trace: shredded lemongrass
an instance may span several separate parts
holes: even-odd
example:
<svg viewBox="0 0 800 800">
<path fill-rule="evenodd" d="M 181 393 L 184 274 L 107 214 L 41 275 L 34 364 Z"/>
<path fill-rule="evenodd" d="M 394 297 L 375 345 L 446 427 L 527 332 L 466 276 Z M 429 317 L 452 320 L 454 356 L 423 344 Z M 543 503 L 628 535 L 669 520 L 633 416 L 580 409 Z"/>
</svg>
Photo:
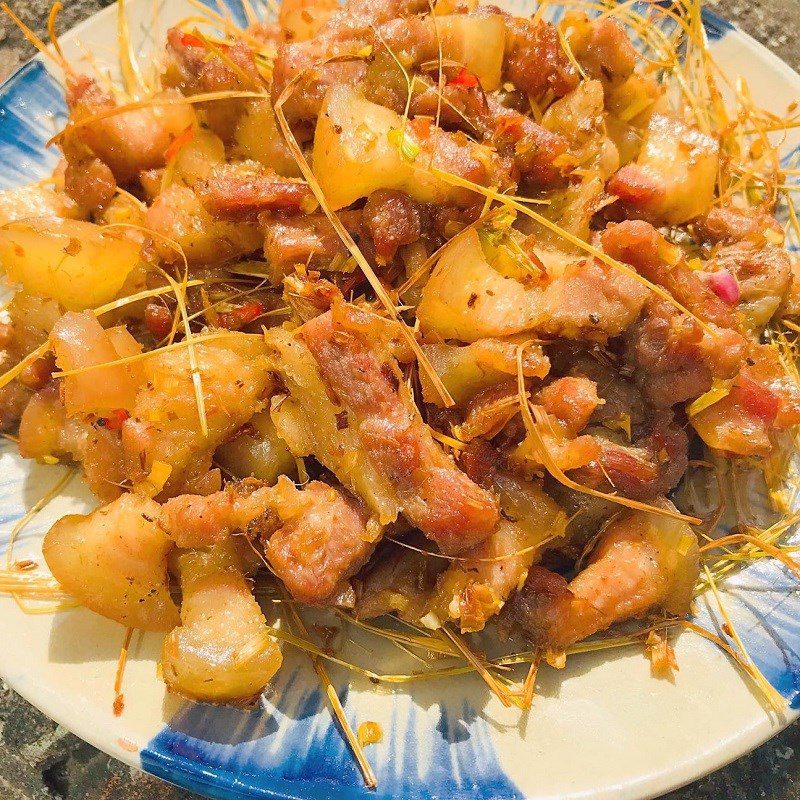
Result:
<svg viewBox="0 0 800 800">
<path fill-rule="evenodd" d="M 119 656 L 114 684 L 114 690 L 115 696 L 113 704 L 113 712 L 115 716 L 121 716 L 124 709 L 124 696 L 122 692 L 122 685 L 130 644 L 134 630 L 132 627 L 128 627 L 125 633 Z"/>
<path fill-rule="evenodd" d="M 775 710 L 779 712 L 785 711 L 787 706 L 786 701 L 769 682 L 764 676 L 750 656 L 733 623 L 728 612 L 714 578 L 706 565 L 704 565 L 703 571 L 716 601 L 719 611 L 725 622 L 724 628 L 726 633 L 736 644 L 741 662 L 747 665 L 749 674 L 757 686 L 762 692 L 769 705 Z"/>
<path fill-rule="evenodd" d="M 409 634 L 371 624 L 339 609 L 334 609 L 336 615 L 351 624 L 385 639 L 411 647 L 417 648 L 441 655 L 460 657 L 460 651 L 444 640 L 431 634 Z"/>
<path fill-rule="evenodd" d="M 74 478 L 77 473 L 74 469 L 70 468 L 14 525 L 11 530 L 9 536 L 6 554 L 7 567 L 10 571 L 13 563 L 13 550 L 16 539 L 27 524 L 60 493 L 69 482 Z"/>
<path fill-rule="evenodd" d="M 146 86 L 142 76 L 141 71 L 131 45 L 128 22 L 125 6 L 125 0 L 118 0 L 117 15 L 117 34 L 119 49 L 119 56 L 120 70 L 127 94 L 133 99 L 137 99 L 146 92 Z"/>
<path fill-rule="evenodd" d="M 48 21 L 47 25 L 48 35 L 51 45 L 62 62 L 66 64 L 66 59 L 61 49 L 58 39 L 57 31 L 56 27 L 58 14 L 63 10 L 63 3 L 58 0 L 51 6 L 48 16 Z"/>
<path fill-rule="evenodd" d="M 514 703 L 508 692 L 498 681 L 487 666 L 478 655 L 474 653 L 462 637 L 445 625 L 439 629 L 449 639 L 462 654 L 467 661 L 475 670 L 493 693 L 505 707 L 509 707 Z"/>
<path fill-rule="evenodd" d="M 371 789 L 377 788 L 377 780 L 373 770 L 367 759 L 360 743 L 347 718 L 337 692 L 332 682 L 327 669 L 320 659 L 319 654 L 311 654 L 312 663 L 322 685 L 329 703 L 355 757 L 361 771 L 366 786 Z M 290 626 L 296 627 L 304 637 L 308 638 L 308 632 L 299 614 L 292 605 L 286 605 L 292 620 Z"/>
</svg>

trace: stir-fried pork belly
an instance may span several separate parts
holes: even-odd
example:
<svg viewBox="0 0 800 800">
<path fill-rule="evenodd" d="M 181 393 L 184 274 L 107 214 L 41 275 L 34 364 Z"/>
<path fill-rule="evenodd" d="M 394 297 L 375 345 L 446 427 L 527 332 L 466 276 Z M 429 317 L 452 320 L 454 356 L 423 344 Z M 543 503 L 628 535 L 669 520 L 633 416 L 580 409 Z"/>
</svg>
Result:
<svg viewBox="0 0 800 800">
<path fill-rule="evenodd" d="M 566 517 L 555 502 L 533 482 L 522 480 L 498 466 L 496 454 L 473 450 L 465 460 L 469 472 L 482 486 L 498 495 L 502 519 L 488 539 L 465 553 L 440 576 L 430 601 L 427 624 L 436 624 L 450 620 L 455 621 L 463 632 L 482 630 L 490 618 L 498 613 L 511 594 L 522 584 L 529 568 L 539 557 L 547 540 L 557 539 L 564 534 Z"/>
<path fill-rule="evenodd" d="M 295 598 L 304 602 L 325 604 L 341 594 L 347 580 L 366 562 L 381 534 L 381 526 L 370 518 L 362 504 L 344 491 L 320 481 L 313 481 L 300 490 L 283 475 L 275 486 L 264 486 L 256 481 L 245 481 L 208 496 L 184 495 L 166 501 L 158 519 L 161 526 L 180 547 L 207 547 L 223 541 L 233 533 L 240 532 L 251 538 L 263 540 L 265 554 L 272 569 Z"/>
<path fill-rule="evenodd" d="M 340 307 L 305 324 L 299 334 L 312 354 L 327 387 L 344 409 L 342 424 L 352 428 L 367 456 L 386 478 L 404 516 L 434 541 L 446 553 L 462 552 L 480 542 L 490 534 L 499 517 L 495 501 L 456 467 L 432 437 L 430 430 L 420 418 L 403 383 L 402 374 L 394 360 L 347 324 L 352 312 L 346 305 Z"/>
<path fill-rule="evenodd" d="M 537 565 L 530 569 L 525 584 L 505 608 L 504 624 L 518 628 L 539 647 L 556 653 L 561 652 L 572 644 L 617 622 L 644 615 L 659 608 L 669 614 L 682 615 L 687 612 L 699 571 L 699 556 L 696 536 L 688 525 L 651 513 L 629 512 L 610 524 L 595 545 L 587 566 L 569 583 L 560 575 Z"/>
<path fill-rule="evenodd" d="M 522 634 L 555 662 L 574 643 L 621 621 L 653 614 L 684 615 L 699 571 L 697 539 L 667 499 L 690 468 L 689 449 L 701 444 L 720 457 L 765 459 L 776 454 L 800 420 L 800 391 L 791 361 L 792 326 L 775 323 L 800 311 L 800 263 L 788 255 L 769 191 L 756 204 L 737 159 L 759 159 L 754 150 L 731 157 L 729 136 L 681 105 L 670 81 L 641 53 L 616 15 L 568 11 L 556 22 L 445 0 L 283 0 L 276 20 L 208 35 L 189 19 L 168 30 L 159 87 L 124 92 L 66 69 L 68 124 L 56 140 L 64 155 L 50 183 L 0 193 L 0 262 L 19 291 L 0 314 L 0 385 L 0 430 L 19 428 L 19 453 L 42 462 L 75 461 L 103 508 L 59 521 L 45 537 L 45 559 L 62 586 L 90 609 L 127 625 L 168 632 L 161 657 L 168 689 L 201 701 L 250 703 L 282 664 L 280 650 L 253 592 L 265 574 L 297 603 L 370 618 L 389 614 L 415 626 Z"/>
<path fill-rule="evenodd" d="M 228 541 L 204 550 L 185 550 L 175 557 L 175 570 L 179 576 L 182 596 L 180 622 L 164 639 L 161 656 L 161 667 L 167 687 L 174 693 L 205 702 L 232 702 L 247 704 L 255 700 L 281 665 L 282 657 L 276 640 L 270 637 L 264 616 L 247 580 L 247 563 L 235 542 Z"/>
</svg>

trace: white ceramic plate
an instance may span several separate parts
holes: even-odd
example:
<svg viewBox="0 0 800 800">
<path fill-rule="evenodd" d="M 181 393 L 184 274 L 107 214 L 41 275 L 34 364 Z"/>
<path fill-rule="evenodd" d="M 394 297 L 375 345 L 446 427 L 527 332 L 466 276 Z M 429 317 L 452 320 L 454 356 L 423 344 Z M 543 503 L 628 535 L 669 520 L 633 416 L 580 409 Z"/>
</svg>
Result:
<svg viewBox="0 0 800 800">
<path fill-rule="evenodd" d="M 380 781 L 376 792 L 366 791 L 304 656 L 288 651 L 277 681 L 257 710 L 250 712 L 183 703 L 167 697 L 156 675 L 159 636 L 135 635 L 124 682 L 125 710 L 119 718 L 112 713 L 114 673 L 124 630 L 82 608 L 53 615 L 30 616 L 7 597 L 0 599 L 0 672 L 13 688 L 55 720 L 114 757 L 187 788 L 219 798 L 361 798 L 528 800 L 591 798 L 621 800 L 655 796 L 706 774 L 757 746 L 796 716 L 794 709 L 780 716 L 768 713 L 749 684 L 725 656 L 712 645 L 692 635 L 681 635 L 676 647 L 680 669 L 673 682 L 653 679 L 643 654 L 631 648 L 571 658 L 565 671 L 541 670 L 536 701 L 529 714 L 503 708 L 471 677 L 386 690 L 334 668 L 333 674 L 351 721 L 377 720 L 385 732 L 384 741 L 366 750 Z M 792 580 L 775 563 L 750 567 L 727 585 L 727 597 L 737 626 L 763 673 L 795 707 L 800 701 L 800 607 Z M 48 174 L 58 156 L 44 145 L 63 120 L 62 90 L 38 60 L 23 67 L 0 88 L 0 187 L 18 185 Z M 714 55 L 732 77 L 743 76 L 759 101 L 780 114 L 800 93 L 800 77 L 746 35 L 710 14 L 705 20 Z M 0 449 L 0 541 L 7 543 L 12 526 L 67 470 L 22 462 L 7 442 Z M 68 59 L 78 65 L 84 48 L 110 64 L 115 60 L 116 7 L 109 7 L 61 38 Z M 134 49 L 145 56 L 160 46 L 168 23 L 193 12 L 182 0 L 160 4 L 158 29 L 152 29 L 152 0 L 128 0 Z M 56 517 L 90 507 L 89 494 L 77 479 L 22 531 L 14 557 L 40 559 L 39 538 Z M 373 638 L 350 645 L 347 656 L 382 673 L 409 669 L 404 656 Z M 798 141 L 786 141 L 787 158 Z M 701 622 L 713 624 L 700 608 Z"/>
</svg>

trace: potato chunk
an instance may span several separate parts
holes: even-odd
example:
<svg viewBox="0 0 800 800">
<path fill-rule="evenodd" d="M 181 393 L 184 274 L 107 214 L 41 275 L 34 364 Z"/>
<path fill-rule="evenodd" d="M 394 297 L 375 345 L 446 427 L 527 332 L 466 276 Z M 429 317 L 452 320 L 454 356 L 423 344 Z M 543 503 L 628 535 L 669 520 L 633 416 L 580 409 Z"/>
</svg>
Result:
<svg viewBox="0 0 800 800">
<path fill-rule="evenodd" d="M 20 283 L 29 292 L 56 300 L 68 310 L 81 310 L 101 305 L 115 298 L 139 259 L 140 245 L 118 231 L 105 229 L 88 222 L 53 218 L 36 218 L 10 223 L 0 231 L 0 263 L 5 269 L 11 283 Z"/>
<path fill-rule="evenodd" d="M 178 611 L 170 596 L 167 569 L 167 555 L 173 544 L 154 522 L 160 510 L 154 501 L 132 494 L 125 494 L 88 515 L 67 515 L 57 522 L 46 535 L 43 544 L 43 553 L 48 566 L 61 585 L 87 608 L 127 626 L 149 630 L 168 630 L 178 624 Z"/>
<path fill-rule="evenodd" d="M 282 658 L 278 645 L 269 635 L 264 616 L 250 589 L 242 560 L 232 542 L 228 540 L 206 550 L 188 550 L 176 557 L 183 596 L 181 611 L 181 625 L 166 636 L 162 651 L 162 668 L 164 679 L 170 691 L 201 701 L 212 702 L 250 701 L 259 695 L 280 666 Z"/>
</svg>

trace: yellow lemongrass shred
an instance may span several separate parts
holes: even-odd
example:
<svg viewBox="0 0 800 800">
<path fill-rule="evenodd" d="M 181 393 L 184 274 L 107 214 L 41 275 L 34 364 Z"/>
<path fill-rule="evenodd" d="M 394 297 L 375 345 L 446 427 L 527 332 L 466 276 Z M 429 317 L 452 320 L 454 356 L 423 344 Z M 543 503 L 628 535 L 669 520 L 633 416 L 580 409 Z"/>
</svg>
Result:
<svg viewBox="0 0 800 800">
<path fill-rule="evenodd" d="M 743 643 L 729 615 L 714 578 L 706 565 L 704 565 L 704 574 L 714 596 L 719 610 L 724 620 L 726 632 L 735 643 L 742 662 L 748 666 L 748 672 L 772 708 L 777 711 L 784 711 L 787 706 L 786 701 L 766 679 L 753 661 Z"/>
<path fill-rule="evenodd" d="M 510 707 L 514 702 L 508 692 L 491 672 L 486 663 L 475 653 L 471 649 L 461 636 L 445 625 L 440 629 L 462 654 L 469 664 L 473 667 L 493 693 L 505 707 Z"/>
<path fill-rule="evenodd" d="M 11 570 L 13 563 L 13 550 L 17 538 L 26 525 L 59 494 L 69 482 L 77 473 L 75 469 L 69 468 L 65 474 L 15 523 L 10 532 L 9 537 L 6 554 L 7 569 Z"/>
<path fill-rule="evenodd" d="M 51 7 L 48 17 L 48 21 L 47 25 L 48 35 L 51 45 L 62 62 L 67 63 L 60 46 L 57 33 L 57 17 L 63 8 L 63 3 L 57 0 Z"/>
<path fill-rule="evenodd" d="M 120 69 L 126 92 L 132 99 L 137 99 L 146 92 L 147 88 L 131 44 L 128 22 L 125 6 L 125 0 L 118 0 L 117 15 L 117 33 Z"/>
<path fill-rule="evenodd" d="M 373 770 L 366 757 L 362 747 L 346 716 L 337 692 L 331 680 L 326 667 L 317 655 L 312 654 L 311 658 L 314 669 L 317 674 L 325 692 L 328 701 L 354 755 L 362 774 L 365 785 L 374 790 L 377 786 L 377 780 Z M 290 626 L 296 627 L 304 637 L 308 638 L 308 633 L 302 618 L 292 605 L 287 605 L 291 619 Z"/>
</svg>

